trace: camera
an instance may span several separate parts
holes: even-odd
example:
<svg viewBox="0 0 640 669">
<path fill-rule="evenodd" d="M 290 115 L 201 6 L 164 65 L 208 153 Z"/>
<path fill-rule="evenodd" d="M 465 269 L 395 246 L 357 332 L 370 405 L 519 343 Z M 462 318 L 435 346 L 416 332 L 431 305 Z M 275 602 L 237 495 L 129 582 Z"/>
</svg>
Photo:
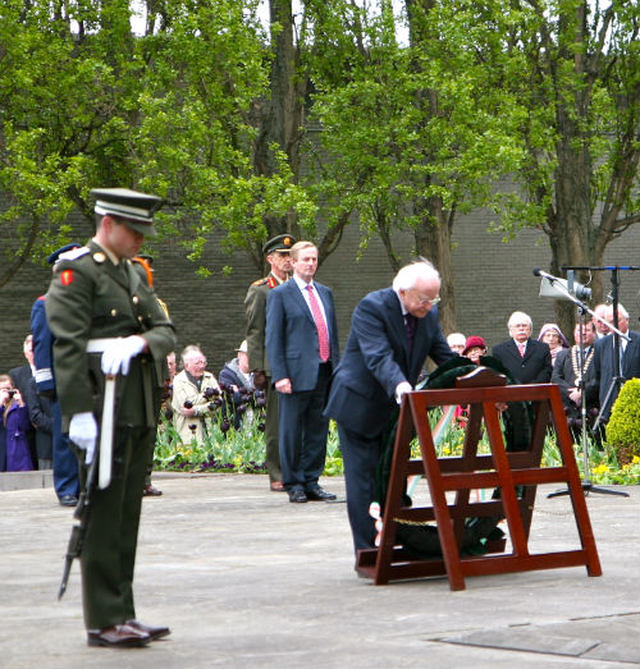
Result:
<svg viewBox="0 0 640 669">
<path fill-rule="evenodd" d="M 16 395 L 17 391 L 18 390 L 12 389 L 11 388 L 8 392 L 8 396 L 10 397 L 14 397 Z"/>
</svg>

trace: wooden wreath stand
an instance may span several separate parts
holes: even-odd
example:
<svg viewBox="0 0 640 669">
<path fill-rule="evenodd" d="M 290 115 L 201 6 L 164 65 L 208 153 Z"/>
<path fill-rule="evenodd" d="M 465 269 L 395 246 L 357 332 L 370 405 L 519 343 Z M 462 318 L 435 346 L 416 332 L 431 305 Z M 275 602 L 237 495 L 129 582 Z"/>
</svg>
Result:
<svg viewBox="0 0 640 669">
<path fill-rule="evenodd" d="M 483 366 L 456 381 L 456 389 L 417 391 L 405 395 L 401 406 L 379 548 L 358 551 L 356 570 L 373 579 L 377 586 L 393 580 L 428 577 L 447 573 L 451 590 L 464 590 L 466 576 L 504 573 L 585 565 L 589 576 L 598 576 L 602 573 L 559 389 L 554 384 L 538 384 L 506 386 L 506 378 Z M 567 483 L 581 545 L 579 549 L 533 554 L 529 551 L 528 542 L 537 484 Z M 462 457 L 437 458 L 427 414 L 428 407 L 470 404 Z M 506 452 L 496 404 L 515 401 L 534 401 L 535 413 L 531 443 L 527 451 Z M 398 521 L 421 524 L 435 519 L 443 556 L 430 559 L 412 559 L 395 541 Z M 511 542 L 511 552 L 505 552 L 506 538 L 486 543 L 484 555 L 461 555 L 465 519 L 482 516 L 505 517 Z M 402 500 L 407 478 L 416 475 L 426 476 L 432 506 L 403 507 Z M 540 468 L 545 433 L 549 424 L 549 415 L 555 431 L 563 466 Z M 500 499 L 470 502 L 470 490 L 500 488 Z M 491 449 L 491 455 L 478 455 L 478 447 L 483 419 Z M 410 444 L 415 429 L 420 445 L 422 460 L 411 460 Z M 447 503 L 447 491 L 455 492 L 453 503 Z"/>
</svg>

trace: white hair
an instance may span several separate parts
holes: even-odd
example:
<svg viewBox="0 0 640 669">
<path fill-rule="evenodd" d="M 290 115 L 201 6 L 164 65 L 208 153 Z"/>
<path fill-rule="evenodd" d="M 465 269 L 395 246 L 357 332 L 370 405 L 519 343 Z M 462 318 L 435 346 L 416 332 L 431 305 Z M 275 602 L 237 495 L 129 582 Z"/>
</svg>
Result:
<svg viewBox="0 0 640 669">
<path fill-rule="evenodd" d="M 441 283 L 441 278 L 439 273 L 433 265 L 428 260 L 422 260 L 417 262 L 412 263 L 401 268 L 396 275 L 393 281 L 392 287 L 397 292 L 401 290 L 408 290 L 413 289 L 419 279 L 435 279 Z"/>
<path fill-rule="evenodd" d="M 195 355 L 200 355 L 204 356 L 204 354 L 198 345 L 187 345 L 181 353 L 181 361 L 184 367 L 185 360 Z"/>
<path fill-rule="evenodd" d="M 514 311 L 511 315 L 508 321 L 508 329 L 512 328 L 515 324 L 524 322 L 528 324 L 529 328 L 533 328 L 532 320 L 529 315 L 521 311 Z"/>
<path fill-rule="evenodd" d="M 629 317 L 628 312 L 622 304 L 618 302 L 618 307 L 617 311 L 619 319 L 621 317 L 628 321 Z M 613 314 L 614 312 L 613 305 L 608 305 L 605 314 L 606 312 L 605 319 L 613 321 Z"/>
</svg>

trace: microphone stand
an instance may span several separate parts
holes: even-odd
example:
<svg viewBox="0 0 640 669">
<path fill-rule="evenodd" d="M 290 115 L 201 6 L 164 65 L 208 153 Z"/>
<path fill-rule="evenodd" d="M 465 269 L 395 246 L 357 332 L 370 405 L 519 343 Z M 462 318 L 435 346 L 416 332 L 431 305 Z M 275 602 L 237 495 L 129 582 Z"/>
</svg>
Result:
<svg viewBox="0 0 640 669">
<path fill-rule="evenodd" d="M 582 421 L 581 432 L 581 439 L 583 455 L 583 475 L 582 488 L 585 495 L 592 493 L 590 492 L 629 497 L 625 491 L 616 491 L 594 486 L 590 479 L 590 473 L 587 431 L 587 407 L 585 373 L 585 364 L 583 332 L 584 313 L 589 313 L 595 318 L 602 321 L 598 316 L 576 297 L 570 293 L 560 281 L 555 281 L 546 276 L 547 280 L 551 281 L 555 289 L 561 291 L 565 297 L 574 303 L 578 308 L 580 327 L 580 377 L 579 386 L 581 390 L 581 417 Z M 568 486 L 567 489 L 554 492 L 547 495 L 548 498 L 569 495 Z M 630 340 L 629 336 L 619 331 L 616 323 L 612 330 L 625 339 Z"/>
</svg>

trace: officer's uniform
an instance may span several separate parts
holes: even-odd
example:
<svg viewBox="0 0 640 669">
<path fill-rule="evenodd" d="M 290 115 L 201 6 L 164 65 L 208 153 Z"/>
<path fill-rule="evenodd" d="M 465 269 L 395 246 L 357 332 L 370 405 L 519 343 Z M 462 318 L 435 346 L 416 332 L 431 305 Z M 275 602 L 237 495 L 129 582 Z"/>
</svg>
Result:
<svg viewBox="0 0 640 669">
<path fill-rule="evenodd" d="M 130 260 L 122 259 L 115 265 L 108 252 L 92 240 L 88 245 L 68 254 L 57 263 L 46 301 L 47 320 L 55 338 L 54 351 L 56 385 L 65 427 L 74 415 L 92 411 L 99 426 L 103 407 L 105 379 L 101 369 L 101 352 L 112 338 L 140 335 L 146 342 L 146 351 L 131 358 L 128 375 L 117 377 L 113 442 L 113 470 L 111 482 L 105 489 L 95 488 L 92 495 L 89 523 L 83 544 L 81 560 L 85 625 L 89 631 L 102 629 L 120 625 L 135 618 L 132 584 L 143 486 L 149 451 L 155 439 L 159 401 L 163 386 L 160 371 L 167 355 L 175 348 L 175 329 L 159 304 L 153 291 L 133 268 Z M 152 234 L 152 215 L 162 202 L 158 198 L 121 189 L 97 190 L 96 213 L 121 216 L 130 228 Z M 135 222 L 146 219 L 149 223 L 144 226 Z M 86 469 L 83 465 L 81 474 L 86 478 Z"/>
<path fill-rule="evenodd" d="M 267 378 L 267 385 L 265 389 L 265 410 L 266 416 L 265 427 L 266 457 L 265 461 L 271 482 L 282 481 L 279 451 L 278 406 L 277 393 L 273 387 L 266 351 L 265 340 L 266 316 L 266 302 L 269 291 L 282 283 L 271 271 L 267 276 L 256 281 L 250 286 L 245 299 L 245 306 L 247 321 L 246 338 L 248 349 L 249 366 L 251 371 L 264 371 Z M 284 234 L 270 239 L 263 247 L 263 252 L 265 256 L 277 251 L 288 251 L 296 241 L 292 236 Z"/>
</svg>

